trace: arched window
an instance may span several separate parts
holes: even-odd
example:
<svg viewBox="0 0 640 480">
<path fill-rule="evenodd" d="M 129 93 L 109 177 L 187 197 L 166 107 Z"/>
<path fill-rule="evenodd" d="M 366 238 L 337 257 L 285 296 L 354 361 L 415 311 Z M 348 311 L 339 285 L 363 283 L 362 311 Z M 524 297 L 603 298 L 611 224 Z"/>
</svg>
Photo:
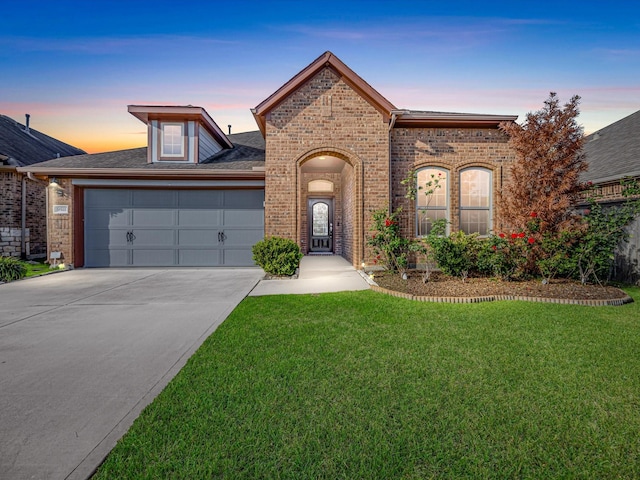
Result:
<svg viewBox="0 0 640 480">
<path fill-rule="evenodd" d="M 460 229 L 467 234 L 476 233 L 482 236 L 489 235 L 491 227 L 491 209 L 492 173 L 489 169 L 472 167 L 461 171 L 460 176 Z"/>
<path fill-rule="evenodd" d="M 434 167 L 428 167 L 418 170 L 417 175 L 416 213 L 417 231 L 417 236 L 424 236 L 429 234 L 434 222 L 442 219 L 449 220 L 449 172 L 445 169 Z"/>
</svg>

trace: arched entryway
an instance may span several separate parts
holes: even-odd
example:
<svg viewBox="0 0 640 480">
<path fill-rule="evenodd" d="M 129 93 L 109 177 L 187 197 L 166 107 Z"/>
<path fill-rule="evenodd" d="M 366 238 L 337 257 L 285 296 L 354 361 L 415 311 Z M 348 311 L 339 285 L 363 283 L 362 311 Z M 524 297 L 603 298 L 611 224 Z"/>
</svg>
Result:
<svg viewBox="0 0 640 480">
<path fill-rule="evenodd" d="M 298 215 L 300 244 L 304 254 L 333 254 L 342 256 L 353 264 L 358 265 L 362 256 L 362 209 L 358 207 L 360 195 L 360 169 L 357 161 L 340 152 L 328 149 L 310 152 L 298 161 Z"/>
</svg>

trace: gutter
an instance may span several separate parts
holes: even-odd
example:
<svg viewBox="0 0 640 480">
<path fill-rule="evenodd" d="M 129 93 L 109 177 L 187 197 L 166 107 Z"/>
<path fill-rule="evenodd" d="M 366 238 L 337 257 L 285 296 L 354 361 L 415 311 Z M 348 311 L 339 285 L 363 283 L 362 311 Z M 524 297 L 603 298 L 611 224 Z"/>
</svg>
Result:
<svg viewBox="0 0 640 480">
<path fill-rule="evenodd" d="M 264 178 L 265 174 L 264 170 L 199 169 L 198 170 L 190 169 L 145 169 L 135 168 L 125 169 L 103 168 L 55 168 L 19 167 L 18 171 L 22 173 L 29 173 L 39 175 L 73 178 L 82 177 L 123 178 L 151 178 L 156 179 L 163 178 L 167 179 L 176 178 L 195 178 L 200 179 L 208 177 L 215 179 Z"/>
</svg>

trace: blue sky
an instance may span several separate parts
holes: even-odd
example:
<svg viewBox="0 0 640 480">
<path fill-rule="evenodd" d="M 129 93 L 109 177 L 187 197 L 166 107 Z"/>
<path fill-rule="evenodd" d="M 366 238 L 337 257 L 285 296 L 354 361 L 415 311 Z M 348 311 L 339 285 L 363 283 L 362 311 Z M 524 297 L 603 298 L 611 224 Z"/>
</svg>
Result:
<svg viewBox="0 0 640 480">
<path fill-rule="evenodd" d="M 518 114 L 521 120 L 528 111 L 540 109 L 550 91 L 556 91 L 564 102 L 576 93 L 582 97 L 580 121 L 588 134 L 640 109 L 640 1 L 527 2 L 335 1 L 312 2 L 292 1 L 249 2 L 240 0 L 179 2 L 159 0 L 31 1 L 3 1 L 0 33 L 0 112 L 24 123 L 24 113 L 30 113 L 32 127 L 91 152 L 104 151 L 145 145 L 144 125 L 126 112 L 127 104 L 190 104 L 204 107 L 224 130 L 231 123 L 235 132 L 257 129 L 250 110 L 321 54 L 329 49 L 398 108 L 479 113 Z"/>
</svg>

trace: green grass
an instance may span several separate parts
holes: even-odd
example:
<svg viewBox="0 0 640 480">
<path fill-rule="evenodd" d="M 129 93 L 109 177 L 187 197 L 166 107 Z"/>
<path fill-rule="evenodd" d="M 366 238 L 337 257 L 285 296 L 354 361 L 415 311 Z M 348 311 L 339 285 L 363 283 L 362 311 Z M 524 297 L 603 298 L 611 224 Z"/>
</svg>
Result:
<svg viewBox="0 0 640 480">
<path fill-rule="evenodd" d="M 37 264 L 32 264 L 26 263 L 27 271 L 26 278 L 40 275 L 44 273 L 47 273 L 51 271 L 49 264 L 46 264 L 42 262 L 35 263 Z"/>
<path fill-rule="evenodd" d="M 194 355 L 180 373 L 143 413 L 100 468 L 96 478 L 363 479 L 475 478 L 640 478 L 640 308 L 637 303 L 618 307 L 586 307 L 518 302 L 501 302 L 463 305 L 417 303 L 368 291 L 304 296 L 248 297 Z M 627 291 L 639 302 L 640 289 L 632 288 Z"/>
</svg>

